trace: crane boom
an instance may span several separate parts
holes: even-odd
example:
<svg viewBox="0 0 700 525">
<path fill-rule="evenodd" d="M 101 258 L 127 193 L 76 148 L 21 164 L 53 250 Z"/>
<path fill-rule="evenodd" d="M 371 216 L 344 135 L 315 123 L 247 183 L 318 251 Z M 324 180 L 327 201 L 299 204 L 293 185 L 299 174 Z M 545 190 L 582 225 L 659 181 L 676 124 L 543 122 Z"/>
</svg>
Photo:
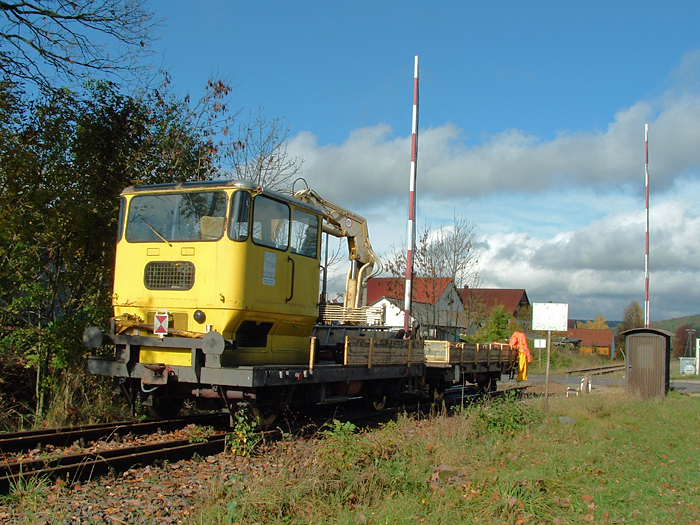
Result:
<svg viewBox="0 0 700 525">
<path fill-rule="evenodd" d="M 381 261 L 372 248 L 369 237 L 366 219 L 322 197 L 310 188 L 295 192 L 294 197 L 317 207 L 323 212 L 324 221 L 322 227 L 324 232 L 337 237 L 346 237 L 348 242 L 349 258 L 352 263 L 346 282 L 345 306 L 351 308 L 358 308 L 365 305 L 367 296 L 364 292 L 368 279 L 381 272 Z"/>
</svg>

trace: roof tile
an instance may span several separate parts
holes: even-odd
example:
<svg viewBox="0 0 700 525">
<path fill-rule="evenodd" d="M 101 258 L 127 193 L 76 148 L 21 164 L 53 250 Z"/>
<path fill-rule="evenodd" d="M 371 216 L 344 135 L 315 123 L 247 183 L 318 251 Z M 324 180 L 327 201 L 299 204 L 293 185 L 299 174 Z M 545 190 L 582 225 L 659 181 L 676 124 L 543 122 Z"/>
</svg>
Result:
<svg viewBox="0 0 700 525">
<path fill-rule="evenodd" d="M 373 278 L 368 280 L 367 291 L 367 304 L 373 304 L 384 297 L 403 301 L 405 294 L 405 279 L 392 277 L 388 278 Z M 452 281 L 452 278 L 423 278 L 417 277 L 413 279 L 413 301 L 419 303 L 434 304 L 438 301 L 445 290 Z"/>
<path fill-rule="evenodd" d="M 463 288 L 459 290 L 463 304 L 467 305 L 475 301 L 479 301 L 483 303 L 489 313 L 497 305 L 503 306 L 505 312 L 510 315 L 514 315 L 519 305 L 524 301 L 527 305 L 531 304 L 524 289 L 505 289 L 483 288 Z"/>
</svg>

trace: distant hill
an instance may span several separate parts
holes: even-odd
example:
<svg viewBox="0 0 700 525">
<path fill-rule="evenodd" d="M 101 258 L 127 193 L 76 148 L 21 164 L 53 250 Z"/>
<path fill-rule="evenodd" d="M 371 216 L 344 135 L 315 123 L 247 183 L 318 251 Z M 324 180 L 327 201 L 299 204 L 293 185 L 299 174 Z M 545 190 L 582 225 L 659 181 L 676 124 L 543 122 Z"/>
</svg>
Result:
<svg viewBox="0 0 700 525">
<path fill-rule="evenodd" d="M 666 330 L 674 333 L 680 326 L 689 325 L 690 327 L 700 331 L 700 314 L 695 315 L 671 319 L 663 321 L 654 321 L 650 323 L 650 327 Z"/>
<path fill-rule="evenodd" d="M 661 321 L 652 321 L 650 324 L 651 328 L 663 329 L 674 333 L 680 326 L 687 325 L 697 330 L 698 336 L 700 336 L 700 314 L 693 315 Z M 616 330 L 617 327 L 622 321 L 614 321 L 606 320 L 607 323 L 610 329 Z M 574 320 L 580 324 L 591 320 Z"/>
<path fill-rule="evenodd" d="M 592 319 L 571 319 L 573 320 L 569 320 L 574 322 L 578 328 L 583 328 L 583 323 L 585 323 L 593 321 Z M 622 322 L 620 321 L 614 321 L 606 320 L 606 324 L 607 324 L 609 329 L 615 330 L 616 326 Z"/>
</svg>

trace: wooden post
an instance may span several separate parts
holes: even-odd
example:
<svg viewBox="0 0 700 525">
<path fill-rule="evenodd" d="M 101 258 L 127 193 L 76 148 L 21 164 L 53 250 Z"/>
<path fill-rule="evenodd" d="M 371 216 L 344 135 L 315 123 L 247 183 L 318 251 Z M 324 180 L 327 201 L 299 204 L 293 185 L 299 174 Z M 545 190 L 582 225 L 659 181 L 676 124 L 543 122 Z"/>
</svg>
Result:
<svg viewBox="0 0 700 525">
<path fill-rule="evenodd" d="M 313 336 L 311 339 L 310 349 L 309 370 L 313 370 L 314 366 L 317 348 L 317 337 Z"/>
</svg>

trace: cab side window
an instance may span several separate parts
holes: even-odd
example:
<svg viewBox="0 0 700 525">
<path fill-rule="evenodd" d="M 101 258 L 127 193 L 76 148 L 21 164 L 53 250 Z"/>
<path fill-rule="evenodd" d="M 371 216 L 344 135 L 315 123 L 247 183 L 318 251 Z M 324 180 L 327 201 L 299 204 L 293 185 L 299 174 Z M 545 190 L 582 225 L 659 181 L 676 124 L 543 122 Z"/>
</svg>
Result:
<svg viewBox="0 0 700 525">
<path fill-rule="evenodd" d="M 291 236 L 290 242 L 291 246 L 291 252 L 309 257 L 316 258 L 318 249 L 318 239 L 319 229 L 318 225 L 319 221 L 317 216 L 298 209 L 294 209 L 292 217 Z"/>
<path fill-rule="evenodd" d="M 261 195 L 255 198 L 253 210 L 253 226 L 252 233 L 253 243 L 274 248 L 281 250 L 286 250 L 289 245 L 290 210 L 289 206 Z"/>
<path fill-rule="evenodd" d="M 236 191 L 231 198 L 230 219 L 228 235 L 233 241 L 245 241 L 248 237 L 249 223 L 250 219 L 251 197 L 247 191 Z"/>
</svg>

